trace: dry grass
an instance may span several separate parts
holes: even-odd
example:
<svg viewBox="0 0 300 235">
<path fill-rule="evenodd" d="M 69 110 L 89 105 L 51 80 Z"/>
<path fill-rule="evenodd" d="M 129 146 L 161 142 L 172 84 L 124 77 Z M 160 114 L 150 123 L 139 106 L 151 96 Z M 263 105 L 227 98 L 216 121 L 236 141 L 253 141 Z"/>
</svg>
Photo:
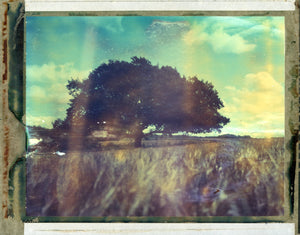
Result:
<svg viewBox="0 0 300 235">
<path fill-rule="evenodd" d="M 72 152 L 63 157 L 51 156 L 33 156 L 28 158 L 27 189 L 27 214 L 33 216 L 177 216 L 253 216 L 262 215 L 266 216 L 283 214 L 284 190 L 284 169 L 283 138 L 275 139 L 223 139 L 217 142 L 213 141 L 200 141 L 196 144 L 189 144 L 177 146 L 154 147 L 131 149 L 124 149 L 86 153 Z"/>
</svg>

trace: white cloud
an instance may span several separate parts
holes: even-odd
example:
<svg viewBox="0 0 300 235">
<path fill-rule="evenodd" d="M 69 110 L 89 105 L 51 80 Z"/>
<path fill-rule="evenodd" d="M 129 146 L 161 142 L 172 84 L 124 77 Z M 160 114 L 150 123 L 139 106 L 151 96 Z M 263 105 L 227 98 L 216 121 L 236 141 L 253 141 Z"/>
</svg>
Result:
<svg viewBox="0 0 300 235">
<path fill-rule="evenodd" d="M 49 62 L 51 63 L 40 65 L 42 66 L 36 65 L 28 65 L 26 68 L 26 78 L 31 82 L 54 82 L 65 83 L 72 78 L 77 79 L 82 79 L 87 78 L 88 75 L 90 71 L 81 71 L 74 68 L 74 64 L 72 63 L 68 63 L 60 65 L 57 65 L 52 62 Z"/>
<path fill-rule="evenodd" d="M 184 42 L 188 45 L 199 44 L 197 45 L 202 44 L 208 41 L 209 41 L 209 35 L 205 31 L 205 25 L 193 25 L 192 27 L 183 37 Z"/>
<path fill-rule="evenodd" d="M 244 78 L 244 83 L 241 88 L 235 88 L 235 91 L 229 86 L 225 87 L 234 97 L 225 103 L 225 107 L 222 111 L 222 114 L 230 117 L 231 123 L 222 131 L 230 131 L 232 128 L 236 130 L 241 129 L 239 132 L 245 133 L 251 133 L 255 136 L 276 135 L 283 135 L 284 129 L 284 88 L 267 72 L 261 72 L 254 74 L 247 74 Z"/>
<path fill-rule="evenodd" d="M 31 97 L 32 99 L 36 99 L 40 100 L 41 99 L 45 99 L 47 97 L 44 89 L 43 89 L 39 86 L 33 85 L 35 86 L 28 87 L 27 90 L 27 96 Z"/>
<path fill-rule="evenodd" d="M 206 23 L 191 25 L 190 30 L 183 35 L 183 40 L 188 46 L 195 45 L 201 45 L 205 43 L 209 44 L 216 53 L 228 53 L 239 54 L 255 50 L 256 44 L 247 40 L 248 36 L 255 37 L 255 34 L 268 35 L 273 39 L 284 39 L 285 30 L 283 17 L 271 17 L 267 18 L 255 17 L 212 17 L 211 21 L 207 20 Z"/>
<path fill-rule="evenodd" d="M 208 43 L 216 53 L 227 53 L 240 54 L 245 52 L 252 51 L 256 46 L 255 44 L 251 44 L 246 40 L 238 33 L 232 35 L 226 32 L 222 26 L 220 26 L 211 33 L 206 32 L 206 25 L 193 25 L 189 31 L 183 36 L 183 40 L 188 46 L 195 45 L 200 45 L 204 43 Z"/>
<path fill-rule="evenodd" d="M 250 35 L 256 34 L 267 33 L 271 37 L 275 38 L 284 36 L 285 30 L 284 21 L 284 17 L 281 16 L 277 17 L 215 17 L 211 18 L 211 22 L 206 21 L 211 25 L 213 29 L 223 28 L 227 32 L 231 34 L 239 33 L 241 37 L 246 37 Z"/>
<path fill-rule="evenodd" d="M 84 20 L 86 24 L 90 25 L 94 27 L 99 28 L 97 27 L 104 28 L 112 32 L 123 32 L 124 30 L 122 23 L 123 19 L 123 17 L 119 16 L 117 17 L 97 17 L 99 18 L 94 17 L 93 16 L 94 20 L 91 20 L 90 17 L 83 18 L 82 20 Z"/>
<path fill-rule="evenodd" d="M 233 91 L 237 90 L 236 89 L 236 88 L 232 86 L 225 86 L 225 89 Z"/>
<path fill-rule="evenodd" d="M 52 128 L 52 122 L 53 122 L 58 118 L 54 116 L 34 116 L 30 114 L 26 114 L 26 125 L 32 126 L 36 125 L 37 126 L 41 126 L 47 128 Z"/>
<path fill-rule="evenodd" d="M 181 37 L 181 36 L 188 32 L 190 28 L 190 23 L 186 21 L 180 21 L 172 22 L 166 21 L 154 20 L 150 26 L 146 29 L 146 35 L 150 41 L 151 41 L 157 45 L 161 44 L 162 46 L 166 46 L 166 45 L 170 46 L 170 44 L 179 42 Z"/>
<path fill-rule="evenodd" d="M 255 74 L 247 74 L 245 77 L 245 88 L 238 91 L 239 95 L 239 104 L 241 105 L 241 109 L 250 113 L 256 114 L 265 113 L 283 113 L 284 109 L 284 89 L 269 73 L 265 72 L 260 72 Z"/>
<path fill-rule="evenodd" d="M 27 89 L 26 94 L 27 102 L 27 125 L 40 125 L 44 127 L 51 127 L 51 123 L 58 118 L 64 119 L 68 102 L 71 97 L 68 93 L 66 86 L 68 80 L 72 78 L 81 80 L 88 77 L 89 71 L 80 71 L 74 68 L 73 64 L 69 63 L 61 65 L 55 65 L 54 62 L 40 66 L 36 65 L 27 66 L 26 71 Z"/>
<path fill-rule="evenodd" d="M 229 34 L 225 32 L 223 28 L 220 28 L 212 34 L 209 38 L 209 42 L 213 48 L 215 52 L 240 54 L 246 52 L 251 51 L 255 48 L 256 44 L 251 44 L 238 34 L 230 35 Z"/>
<path fill-rule="evenodd" d="M 259 24 L 255 24 L 249 27 L 242 32 L 241 33 L 242 36 L 247 36 L 253 34 L 261 33 L 265 33 L 269 35 L 274 38 L 280 38 L 284 37 L 285 33 L 285 30 L 284 21 L 282 17 L 273 17 L 271 18 L 267 18 L 264 20 Z"/>
</svg>

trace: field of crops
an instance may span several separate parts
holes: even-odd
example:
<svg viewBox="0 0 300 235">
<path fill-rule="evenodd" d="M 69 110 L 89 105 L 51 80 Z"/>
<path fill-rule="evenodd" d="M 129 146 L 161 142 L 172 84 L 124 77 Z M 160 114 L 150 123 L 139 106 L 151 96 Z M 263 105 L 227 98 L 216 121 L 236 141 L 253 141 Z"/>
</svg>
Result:
<svg viewBox="0 0 300 235">
<path fill-rule="evenodd" d="M 138 148 L 129 148 L 91 152 L 70 152 L 63 156 L 59 156 L 52 154 L 29 154 L 27 161 L 27 215 L 32 216 L 259 216 L 282 215 L 284 198 L 284 157 L 283 138 L 261 139 L 221 138 L 217 141 L 209 139 L 187 144 Z"/>
</svg>

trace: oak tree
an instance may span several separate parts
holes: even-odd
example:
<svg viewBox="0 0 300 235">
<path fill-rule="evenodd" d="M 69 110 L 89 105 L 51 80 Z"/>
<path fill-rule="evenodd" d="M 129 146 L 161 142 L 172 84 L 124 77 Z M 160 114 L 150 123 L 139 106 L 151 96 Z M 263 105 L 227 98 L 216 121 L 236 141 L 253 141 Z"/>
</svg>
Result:
<svg viewBox="0 0 300 235">
<path fill-rule="evenodd" d="M 176 69 L 168 66 L 164 66 L 152 65 L 150 61 L 144 58 L 133 57 L 130 62 L 116 60 L 101 64 L 89 74 L 88 78 L 82 81 L 72 79 L 67 86 L 70 95 L 72 95 L 65 120 L 56 122 L 56 128 L 63 128 L 68 129 L 84 123 L 85 136 L 93 131 L 110 127 L 110 130 L 114 130 L 116 135 L 124 135 L 133 137 L 135 140 L 135 146 L 139 147 L 143 138 L 146 134 L 145 129 L 149 130 L 149 134 L 154 132 L 167 133 L 173 133 L 181 131 L 196 133 L 205 133 L 213 131 L 220 131 L 230 120 L 222 115 L 218 111 L 224 106 L 212 84 L 206 81 L 200 80 L 196 77 L 186 78 L 178 73 Z"/>
</svg>

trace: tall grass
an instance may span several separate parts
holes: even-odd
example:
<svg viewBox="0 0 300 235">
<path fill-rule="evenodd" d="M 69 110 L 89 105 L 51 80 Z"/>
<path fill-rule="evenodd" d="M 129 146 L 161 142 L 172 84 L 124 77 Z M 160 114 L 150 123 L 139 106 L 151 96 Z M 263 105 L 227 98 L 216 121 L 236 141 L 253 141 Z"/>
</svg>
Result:
<svg viewBox="0 0 300 235">
<path fill-rule="evenodd" d="M 33 216 L 181 216 L 255 216 L 262 215 L 266 216 L 283 214 L 284 190 L 284 161 L 283 138 L 275 139 L 222 139 L 222 141 L 200 141 L 196 144 L 189 144 L 177 146 L 154 147 L 130 149 L 123 149 L 95 152 L 70 152 L 64 157 L 37 155 L 29 157 L 27 163 L 27 214 Z"/>
</svg>

